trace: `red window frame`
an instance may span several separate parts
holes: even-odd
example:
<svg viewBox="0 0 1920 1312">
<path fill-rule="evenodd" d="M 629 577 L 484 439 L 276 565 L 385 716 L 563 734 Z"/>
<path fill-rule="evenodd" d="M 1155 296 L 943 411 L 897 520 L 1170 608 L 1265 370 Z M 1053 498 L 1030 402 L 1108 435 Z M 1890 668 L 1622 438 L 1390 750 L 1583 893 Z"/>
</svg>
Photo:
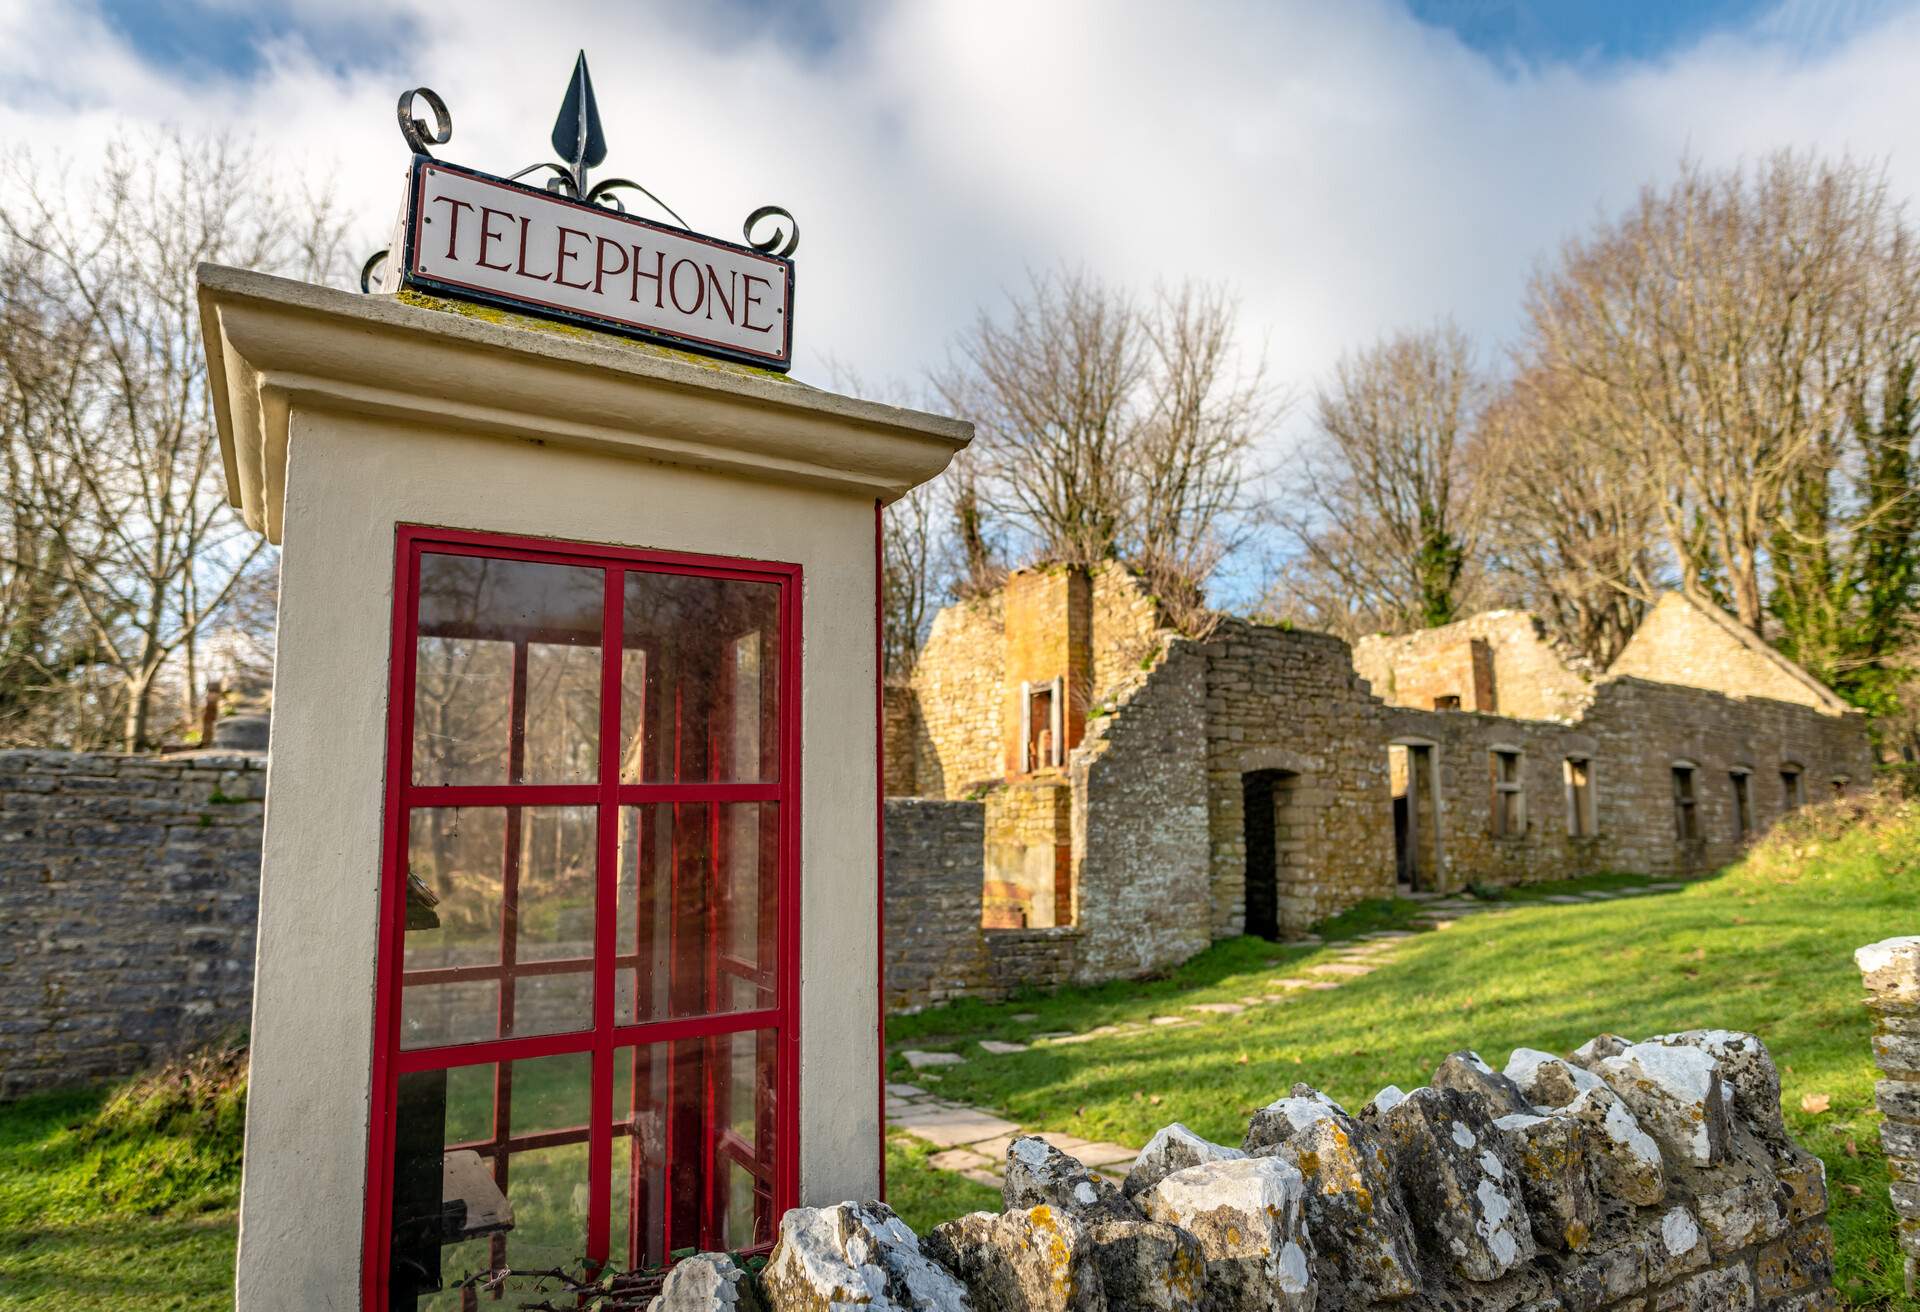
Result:
<svg viewBox="0 0 1920 1312">
<path fill-rule="evenodd" d="M 512 1061 L 574 1053 L 592 1054 L 588 1125 L 511 1139 L 496 1128 L 486 1152 L 585 1141 L 589 1147 L 589 1213 L 583 1253 L 593 1264 L 609 1261 L 614 1125 L 614 1059 L 617 1051 L 753 1031 L 776 1030 L 773 1129 L 772 1216 L 796 1205 L 798 1192 L 800 715 L 802 568 L 796 564 L 646 550 L 403 524 L 396 529 L 396 570 L 390 653 L 388 726 L 362 1276 L 362 1306 L 372 1312 L 388 1309 L 393 1147 L 399 1076 L 413 1072 L 497 1063 L 497 1079 Z M 593 1025 L 581 1031 L 411 1049 L 401 1048 L 400 1024 L 409 814 L 416 806 L 596 806 Z M 411 778 L 420 560 L 431 552 L 604 570 L 598 774 L 591 784 L 416 785 Z M 614 1014 L 620 810 L 648 803 L 725 803 L 777 803 L 775 1006 L 761 1010 L 622 1024 Z M 778 585 L 777 773 L 772 783 L 622 783 L 621 779 L 624 580 L 629 572 L 702 576 Z M 725 1130 L 709 1137 L 705 1162 L 749 1157 Z M 522 694 L 523 657 L 515 665 L 514 696 Z M 710 1202 L 701 1209 L 703 1227 L 714 1213 Z M 717 826 L 720 807 L 712 805 L 707 815 Z"/>
</svg>

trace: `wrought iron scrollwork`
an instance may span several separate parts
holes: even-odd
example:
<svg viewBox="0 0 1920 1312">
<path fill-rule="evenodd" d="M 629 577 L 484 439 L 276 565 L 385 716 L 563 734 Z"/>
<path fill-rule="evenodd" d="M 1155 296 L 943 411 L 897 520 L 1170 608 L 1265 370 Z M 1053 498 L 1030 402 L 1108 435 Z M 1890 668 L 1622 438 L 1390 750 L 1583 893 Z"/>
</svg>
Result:
<svg viewBox="0 0 1920 1312">
<path fill-rule="evenodd" d="M 362 264 L 359 277 L 360 291 L 371 294 L 375 271 L 383 266 L 390 254 L 390 249 L 383 248 L 372 255 Z"/>
<path fill-rule="evenodd" d="M 764 205 L 751 212 L 743 224 L 742 232 L 747 245 L 755 250 L 784 258 L 792 255 L 797 248 L 799 237 L 797 222 L 787 209 L 775 205 Z M 783 229 L 776 225 L 770 236 L 757 239 L 754 235 L 756 227 L 763 227 L 767 220 L 786 219 L 787 227 Z"/>
<path fill-rule="evenodd" d="M 443 145 L 450 141 L 452 128 L 451 114 L 443 99 L 429 87 L 416 87 L 404 92 L 399 98 L 397 110 L 400 129 L 411 150 L 418 155 L 434 158 L 430 145 Z M 435 120 L 431 136 L 426 121 L 413 116 L 413 103 L 416 97 L 424 99 L 433 113 Z"/>
<path fill-rule="evenodd" d="M 624 213 L 628 211 L 616 192 L 629 191 L 643 195 L 683 229 L 691 231 L 691 225 L 651 190 L 633 179 L 614 177 L 588 185 L 588 170 L 605 160 L 606 147 L 585 57 L 581 51 L 550 139 L 562 161 L 540 161 L 508 176 L 512 182 L 543 171 L 549 173 L 544 189 L 552 193 Z M 452 116 L 443 98 L 425 86 L 408 89 L 398 99 L 397 114 L 400 130 L 410 150 L 419 157 L 435 158 L 431 148 L 451 141 Z M 754 250 L 784 258 L 798 249 L 798 226 L 791 213 L 781 206 L 769 205 L 757 208 L 747 217 L 742 230 L 747 245 Z M 369 257 L 360 270 L 361 291 L 370 292 L 377 272 L 392 253 L 384 249 Z M 423 101 L 432 114 L 432 125 L 415 114 L 415 100 Z M 772 232 L 756 238 L 756 230 L 765 234 L 770 220 Z"/>
</svg>

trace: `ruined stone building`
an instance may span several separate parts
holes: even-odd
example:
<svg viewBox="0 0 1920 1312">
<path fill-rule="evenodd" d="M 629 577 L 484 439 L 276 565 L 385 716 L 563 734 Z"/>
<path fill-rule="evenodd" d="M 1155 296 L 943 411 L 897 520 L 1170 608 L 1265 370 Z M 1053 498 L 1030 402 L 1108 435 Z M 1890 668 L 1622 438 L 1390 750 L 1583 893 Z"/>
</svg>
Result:
<svg viewBox="0 0 1920 1312">
<path fill-rule="evenodd" d="M 1130 572 L 1111 565 L 1088 571 L 1055 567 L 1016 572 L 998 592 L 949 606 L 935 620 L 910 685 L 887 690 L 887 984 L 893 1006 L 1003 993 L 1020 984 L 1086 983 L 1156 972 L 1242 932 L 1283 938 L 1366 898 L 1561 878 L 1607 870 L 1673 875 L 1723 864 L 1786 810 L 1868 781 L 1873 761 L 1863 718 L 1798 667 L 1716 610 L 1674 593 L 1663 598 L 1610 669 L 1590 672 L 1561 654 L 1528 612 L 1491 611 L 1443 628 L 1359 642 L 1226 616 L 1200 641 L 1173 632 Z"/>
</svg>

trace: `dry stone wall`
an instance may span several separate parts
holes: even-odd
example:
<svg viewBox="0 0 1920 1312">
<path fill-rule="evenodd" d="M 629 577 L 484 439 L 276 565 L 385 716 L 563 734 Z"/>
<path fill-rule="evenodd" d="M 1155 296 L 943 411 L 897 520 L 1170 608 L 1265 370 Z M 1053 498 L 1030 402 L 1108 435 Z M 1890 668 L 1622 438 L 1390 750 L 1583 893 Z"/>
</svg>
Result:
<svg viewBox="0 0 1920 1312">
<path fill-rule="evenodd" d="M 36 751 L 0 752 L 0 1063 L 0 1099 L 42 1088 L 125 1075 L 182 1048 L 244 1028 L 249 1019 L 265 773 L 263 756 L 245 753 L 203 753 L 163 758 Z"/>
<path fill-rule="evenodd" d="M 1860 949 L 1855 956 L 1868 992 L 1867 1003 L 1875 1019 L 1874 1057 L 1883 1077 L 1876 1085 L 1876 1103 L 1882 1115 L 1881 1141 L 1893 1179 L 1890 1188 L 1905 1271 L 1905 1292 L 1910 1299 L 1920 1297 L 1920 935 L 1889 939 Z"/>
<path fill-rule="evenodd" d="M 1009 1141 L 1001 1212 L 972 1212 L 918 1237 L 881 1202 L 791 1209 L 755 1291 L 723 1255 L 700 1255 L 680 1297 L 661 1296 L 652 1312 L 744 1307 L 757 1295 L 771 1312 L 860 1307 L 877 1312 L 1513 1312 L 1813 1312 L 1836 1307 L 1823 1165 L 1791 1141 L 1782 1123 L 1778 1074 L 1759 1038 L 1725 1031 L 1690 1031 L 1636 1042 L 1604 1034 L 1567 1057 L 1521 1048 L 1499 1072 L 1469 1051 L 1448 1057 L 1425 1088 L 1386 1088 L 1356 1113 L 1301 1084 L 1255 1113 L 1239 1145 L 1214 1144 L 1175 1124 L 1153 1138 L 1119 1189 L 1037 1136 Z"/>
</svg>

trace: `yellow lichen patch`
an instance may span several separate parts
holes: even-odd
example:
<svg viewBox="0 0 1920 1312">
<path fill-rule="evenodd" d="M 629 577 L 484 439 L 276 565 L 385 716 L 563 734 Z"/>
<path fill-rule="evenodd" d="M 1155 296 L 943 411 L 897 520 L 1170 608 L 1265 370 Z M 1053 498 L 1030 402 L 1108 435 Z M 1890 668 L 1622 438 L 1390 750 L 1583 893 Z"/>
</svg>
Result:
<svg viewBox="0 0 1920 1312">
<path fill-rule="evenodd" d="M 740 376 L 794 383 L 788 376 L 763 367 L 715 358 L 582 326 L 517 313 L 490 306 L 438 297 L 404 288 L 392 296 L 396 302 L 419 308 L 448 313 L 493 324 L 614 346 L 657 358 L 673 360 Z"/>
<path fill-rule="evenodd" d="M 1589 1227 L 1584 1223 L 1576 1219 L 1568 1223 L 1563 1233 L 1569 1251 L 1579 1251 L 1584 1248 L 1590 1233 Z"/>
</svg>

